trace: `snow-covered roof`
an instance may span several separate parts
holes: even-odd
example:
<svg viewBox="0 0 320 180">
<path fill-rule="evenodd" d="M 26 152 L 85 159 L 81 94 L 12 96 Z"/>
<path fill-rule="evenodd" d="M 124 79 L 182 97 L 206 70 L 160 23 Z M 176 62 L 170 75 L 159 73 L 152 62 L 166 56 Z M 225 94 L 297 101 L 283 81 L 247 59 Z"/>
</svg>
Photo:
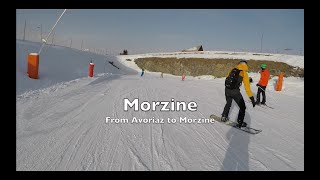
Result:
<svg viewBox="0 0 320 180">
<path fill-rule="evenodd" d="M 182 52 L 188 52 L 199 51 L 203 51 L 203 49 L 202 45 L 198 46 L 197 46 L 182 50 Z"/>
</svg>

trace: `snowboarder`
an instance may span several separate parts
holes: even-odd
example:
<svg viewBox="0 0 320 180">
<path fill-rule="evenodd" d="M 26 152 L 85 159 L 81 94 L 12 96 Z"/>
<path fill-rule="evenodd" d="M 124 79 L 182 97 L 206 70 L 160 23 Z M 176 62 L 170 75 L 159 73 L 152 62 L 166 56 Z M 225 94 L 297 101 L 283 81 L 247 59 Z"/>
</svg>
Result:
<svg viewBox="0 0 320 180">
<path fill-rule="evenodd" d="M 142 67 L 141 78 L 144 74 L 144 69 Z"/>
<path fill-rule="evenodd" d="M 247 124 L 244 120 L 246 106 L 242 95 L 240 91 L 240 87 L 242 83 L 243 82 L 245 90 L 252 103 L 253 107 L 255 107 L 255 101 L 251 90 L 250 87 L 249 79 L 247 71 L 248 71 L 247 61 L 245 60 L 241 60 L 236 67 L 229 72 L 225 81 L 225 90 L 226 104 L 223 111 L 222 115 L 221 120 L 225 122 L 229 120 L 229 116 L 228 118 L 230 108 L 232 104 L 232 100 L 234 100 L 240 108 L 237 120 L 238 124 L 238 127 L 245 127 L 248 125 Z"/>
<path fill-rule="evenodd" d="M 260 103 L 260 95 L 262 92 L 262 100 L 261 104 L 265 105 L 266 101 L 266 97 L 265 92 L 268 82 L 270 75 L 269 71 L 265 68 L 267 67 L 266 64 L 261 64 L 260 79 L 258 83 L 255 85 L 259 88 L 258 89 L 256 100 L 256 104 L 259 105 Z"/>
</svg>

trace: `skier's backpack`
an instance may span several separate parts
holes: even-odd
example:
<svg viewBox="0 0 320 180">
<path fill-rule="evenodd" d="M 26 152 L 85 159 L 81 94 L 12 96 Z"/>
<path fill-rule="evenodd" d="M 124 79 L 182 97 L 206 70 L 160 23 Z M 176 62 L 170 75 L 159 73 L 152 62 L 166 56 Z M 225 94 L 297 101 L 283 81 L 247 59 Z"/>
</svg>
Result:
<svg viewBox="0 0 320 180">
<path fill-rule="evenodd" d="M 233 69 L 232 69 L 228 76 L 225 80 L 225 87 L 229 89 L 235 89 L 240 87 L 241 83 L 241 81 L 239 79 L 239 74 L 241 70 L 240 70 L 236 68 L 235 68 Z"/>
</svg>

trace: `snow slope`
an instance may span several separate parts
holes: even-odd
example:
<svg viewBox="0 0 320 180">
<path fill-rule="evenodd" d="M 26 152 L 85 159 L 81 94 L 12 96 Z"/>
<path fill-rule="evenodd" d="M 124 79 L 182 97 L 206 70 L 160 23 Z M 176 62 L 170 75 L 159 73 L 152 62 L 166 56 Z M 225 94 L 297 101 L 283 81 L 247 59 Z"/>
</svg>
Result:
<svg viewBox="0 0 320 180">
<path fill-rule="evenodd" d="M 86 74 L 75 78 L 67 76 L 73 73 L 65 73 L 61 83 L 54 83 L 44 88 L 30 87 L 34 90 L 17 95 L 16 107 L 17 111 L 16 120 L 16 170 L 99 170 L 179 170 L 249 171 L 272 171 L 285 170 L 304 171 L 304 92 L 302 79 L 286 79 L 285 84 L 287 92 L 275 92 L 272 88 L 267 90 L 267 103 L 274 108 L 252 107 L 251 103 L 246 103 L 247 107 L 245 121 L 251 126 L 263 131 L 256 135 L 251 135 L 217 122 L 211 123 L 167 123 L 162 124 L 150 123 L 106 123 L 106 117 L 125 119 L 140 118 L 188 118 L 207 118 L 213 113 L 219 115 L 222 111 L 225 104 L 224 91 L 224 79 L 200 78 L 187 77 L 185 81 L 181 81 L 180 77 L 165 74 L 164 78 L 160 78 L 158 73 L 147 73 L 142 77 L 137 73 L 128 70 L 110 73 L 101 73 L 92 78 L 88 78 Z M 172 97 L 177 101 L 195 101 L 198 106 L 197 111 L 171 111 L 167 112 L 155 111 L 124 111 L 123 104 L 123 98 L 133 99 L 138 97 L 140 101 L 170 101 Z M 60 51 L 50 54 L 43 54 L 43 59 L 47 58 L 56 60 L 54 68 L 64 68 L 60 64 L 66 60 L 62 58 L 56 58 Z M 76 57 L 70 55 L 68 59 L 74 63 L 70 67 L 77 67 L 77 59 L 82 56 L 93 56 L 92 54 L 76 51 L 80 55 Z M 230 113 L 230 118 L 235 121 L 239 108 L 233 103 Z M 16 82 L 22 89 L 25 84 L 22 80 Z M 74 50 L 63 48 L 64 52 L 72 54 Z M 17 54 L 28 54 L 19 48 Z M 251 89 L 256 94 L 257 88 L 252 84 Z M 28 44 L 25 49 L 32 48 L 34 44 Z M 248 98 L 242 88 L 242 92 L 247 102 Z M 73 68 L 69 72 L 75 72 Z"/>
<path fill-rule="evenodd" d="M 44 47 L 40 55 L 39 64 L 39 79 L 37 80 L 31 79 L 26 76 L 27 72 L 27 61 L 28 53 L 38 53 L 40 48 L 41 44 L 28 41 L 17 40 L 16 47 L 16 60 L 17 64 L 16 71 L 16 94 L 21 94 L 27 91 L 48 87 L 52 85 L 57 83 L 61 83 L 79 78 L 88 76 L 89 72 L 89 64 L 91 59 L 95 65 L 94 72 L 96 74 L 102 73 L 119 74 L 123 74 L 132 73 L 135 72 L 121 65 L 115 56 L 104 56 L 59 46 L 44 46 Z M 112 66 L 108 61 L 114 61 L 115 64 L 120 67 L 120 70 Z"/>
</svg>

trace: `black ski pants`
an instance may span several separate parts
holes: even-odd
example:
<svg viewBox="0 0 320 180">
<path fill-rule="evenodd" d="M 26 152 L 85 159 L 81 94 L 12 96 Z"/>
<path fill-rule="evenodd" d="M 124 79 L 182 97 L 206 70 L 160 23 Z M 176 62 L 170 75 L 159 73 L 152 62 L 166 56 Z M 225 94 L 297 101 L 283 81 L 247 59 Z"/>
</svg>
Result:
<svg viewBox="0 0 320 180">
<path fill-rule="evenodd" d="M 237 121 L 239 122 L 243 122 L 244 119 L 246 106 L 242 95 L 240 92 L 240 89 L 231 89 L 225 88 L 226 105 L 225 106 L 222 115 L 224 117 L 228 117 L 230 108 L 231 108 L 232 102 L 233 99 L 237 104 L 239 107 L 239 112 Z"/>
<path fill-rule="evenodd" d="M 266 86 L 258 86 L 257 98 L 256 99 L 257 103 L 260 103 L 260 94 L 262 93 L 262 102 L 261 102 L 263 105 L 266 101 L 266 95 L 265 94 Z"/>
</svg>

